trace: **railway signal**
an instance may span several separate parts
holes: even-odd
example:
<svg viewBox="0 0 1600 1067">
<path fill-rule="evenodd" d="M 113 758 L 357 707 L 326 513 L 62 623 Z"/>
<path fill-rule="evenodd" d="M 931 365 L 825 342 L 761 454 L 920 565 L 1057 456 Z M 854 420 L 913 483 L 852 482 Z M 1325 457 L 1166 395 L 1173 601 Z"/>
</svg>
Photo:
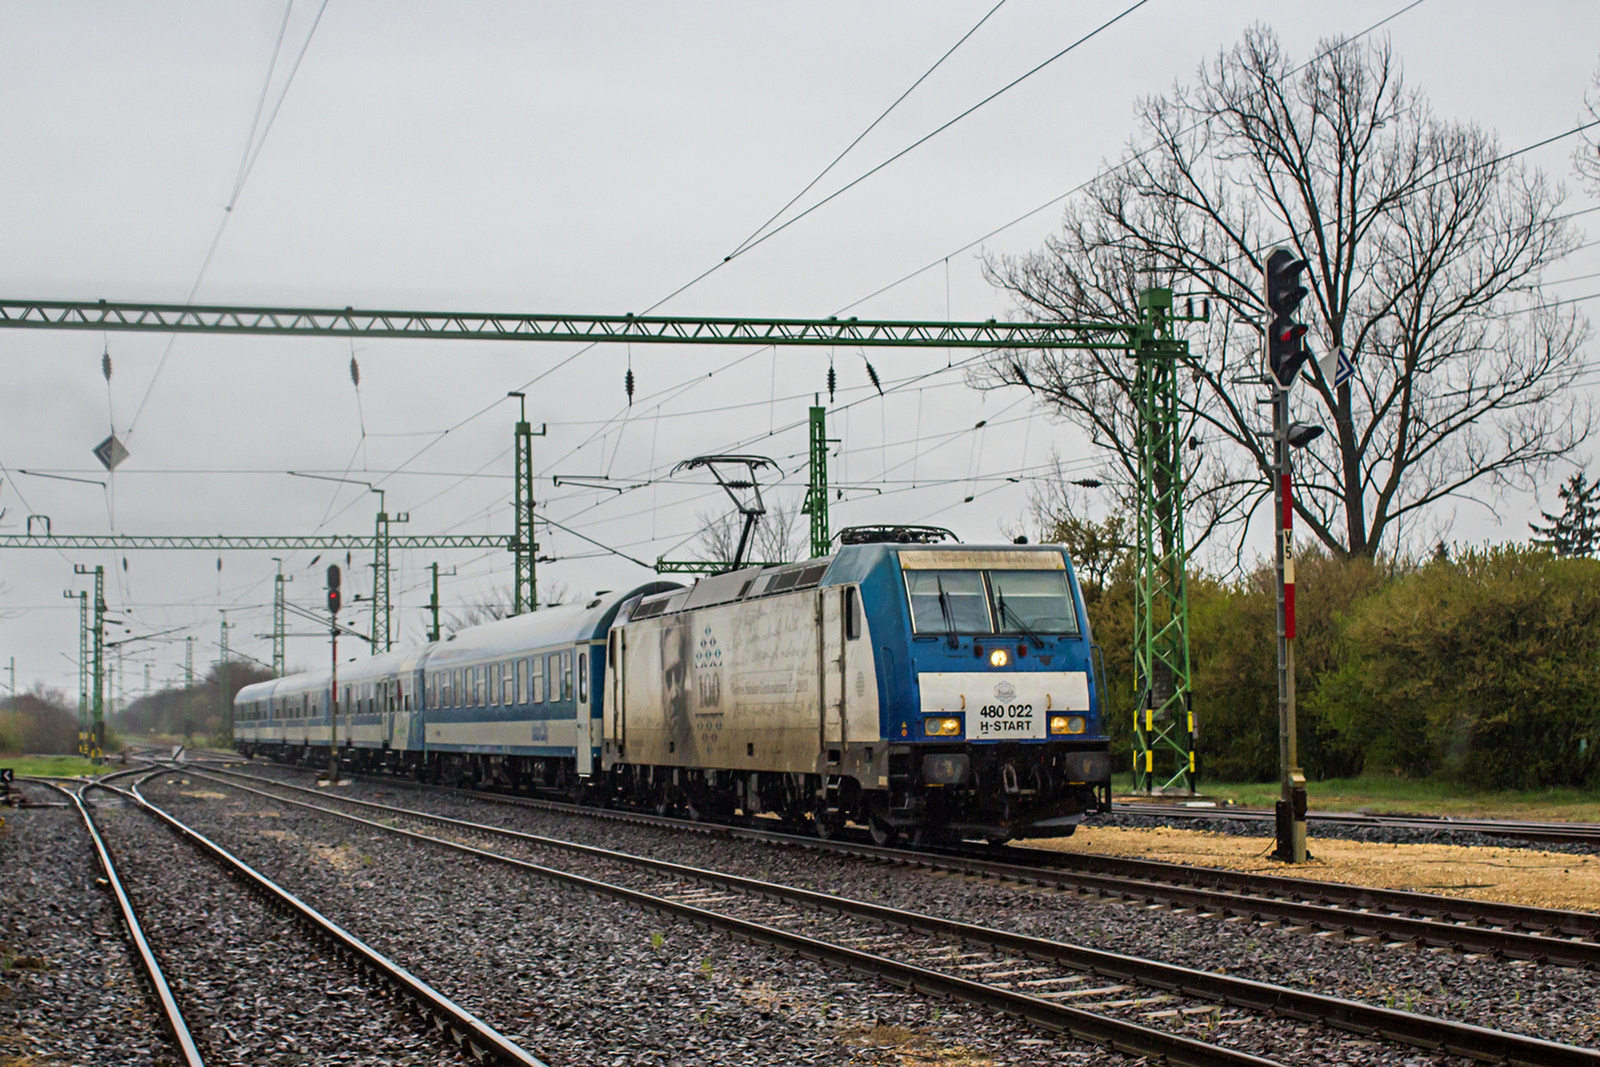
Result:
<svg viewBox="0 0 1600 1067">
<path fill-rule="evenodd" d="M 330 785 L 336 785 L 339 780 L 339 758 L 337 742 L 338 682 L 337 677 L 338 662 L 337 641 L 339 627 L 337 621 L 337 615 L 341 607 L 341 573 L 338 565 L 332 564 L 327 569 L 327 604 L 330 616 L 331 675 L 328 707 L 330 723 L 330 744 L 328 776 Z"/>
<path fill-rule="evenodd" d="M 1294 663 L 1294 640 L 1296 635 L 1293 524 L 1292 452 L 1305 447 L 1325 431 L 1322 427 L 1289 420 L 1289 392 L 1302 366 L 1312 357 L 1303 340 L 1309 328 L 1294 317 L 1308 290 L 1299 280 L 1309 263 L 1286 248 L 1277 247 L 1268 256 L 1264 265 L 1265 301 L 1271 316 L 1266 333 L 1267 364 L 1271 374 L 1273 417 L 1273 477 L 1276 500 L 1275 517 L 1275 550 L 1279 588 L 1277 620 L 1281 798 L 1276 802 L 1277 859 L 1300 864 L 1307 860 L 1305 823 L 1307 800 L 1304 775 L 1298 766 Z"/>
<path fill-rule="evenodd" d="M 1272 314 L 1268 332 L 1268 359 L 1272 374 L 1283 389 L 1290 388 L 1303 365 L 1311 357 L 1303 341 L 1309 327 L 1294 318 L 1295 312 L 1309 291 L 1299 282 L 1299 275 L 1308 267 L 1308 262 L 1287 249 L 1280 247 L 1273 250 L 1267 258 L 1265 267 L 1266 287 L 1266 303 Z"/>
</svg>

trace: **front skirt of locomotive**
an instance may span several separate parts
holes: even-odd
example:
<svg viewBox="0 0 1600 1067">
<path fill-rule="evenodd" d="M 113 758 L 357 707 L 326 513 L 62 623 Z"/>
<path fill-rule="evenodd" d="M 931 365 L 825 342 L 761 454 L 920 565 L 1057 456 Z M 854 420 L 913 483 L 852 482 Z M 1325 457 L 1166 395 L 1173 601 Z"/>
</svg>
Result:
<svg viewBox="0 0 1600 1067">
<path fill-rule="evenodd" d="M 1086 815 L 1110 808 L 1110 758 L 1108 741 L 1052 741 L 939 746 L 928 744 L 892 746 L 890 754 L 892 797 L 887 821 L 898 828 L 929 827 L 961 837 L 996 838 L 1070 836 Z"/>
</svg>

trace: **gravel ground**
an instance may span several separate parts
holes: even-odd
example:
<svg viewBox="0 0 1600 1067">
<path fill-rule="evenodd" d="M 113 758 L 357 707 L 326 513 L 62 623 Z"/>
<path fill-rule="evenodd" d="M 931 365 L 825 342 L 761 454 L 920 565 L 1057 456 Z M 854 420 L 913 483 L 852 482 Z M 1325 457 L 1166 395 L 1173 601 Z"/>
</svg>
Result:
<svg viewBox="0 0 1600 1067">
<path fill-rule="evenodd" d="M 225 801 L 204 796 L 220 787 L 168 778 L 144 787 L 145 795 L 238 853 L 554 1065 L 691 1064 L 893 1064 L 899 1067 L 962 1067 L 1049 1062 L 1118 1064 L 1130 1061 L 991 1013 L 909 994 L 877 981 L 787 956 L 628 905 L 578 894 L 496 865 L 481 864 L 311 813 L 236 793 Z"/>
<path fill-rule="evenodd" d="M 360 782 L 348 787 L 348 795 L 465 818 L 928 912 L 1107 950 L 1148 957 L 1585 1046 L 1600 1046 L 1600 974 L 1517 961 L 1502 961 L 1310 935 L 1243 921 L 1211 918 L 1038 888 L 894 867 L 804 850 L 617 823 L 613 821 L 488 803 L 386 783 Z M 309 777 L 281 767 L 253 769 L 305 785 Z"/>
<path fill-rule="evenodd" d="M 0 1063 L 65 1063 L 111 1067 L 178 1064 L 158 1011 L 148 996 L 114 901 L 94 880 L 102 875 L 77 810 L 54 808 L 0 809 L 0 996 Z M 38 785 L 23 785 L 21 790 L 34 800 L 59 802 L 61 794 Z"/>
<path fill-rule="evenodd" d="M 205 1061 L 211 1065 L 292 1065 L 335 1062 L 354 1065 L 464 1064 L 470 1061 L 428 1029 L 422 1019 L 386 996 L 375 981 L 361 977 L 225 873 L 223 869 L 148 815 L 100 793 L 95 817 L 118 865 L 118 869 Z"/>
<path fill-rule="evenodd" d="M 1455 829 L 1420 829 L 1331 824 L 1312 821 L 1307 824 L 1308 839 L 1336 839 L 1381 844 L 1442 844 L 1530 849 L 1579 855 L 1600 855 L 1600 845 L 1578 842 L 1539 841 L 1497 836 Z M 1255 838 L 1271 838 L 1274 832 L 1272 824 L 1258 820 L 1205 816 L 1175 816 L 1167 817 L 1122 813 L 1114 811 L 1108 816 L 1095 816 L 1088 825 L 1139 828 L 1171 827 Z"/>
</svg>

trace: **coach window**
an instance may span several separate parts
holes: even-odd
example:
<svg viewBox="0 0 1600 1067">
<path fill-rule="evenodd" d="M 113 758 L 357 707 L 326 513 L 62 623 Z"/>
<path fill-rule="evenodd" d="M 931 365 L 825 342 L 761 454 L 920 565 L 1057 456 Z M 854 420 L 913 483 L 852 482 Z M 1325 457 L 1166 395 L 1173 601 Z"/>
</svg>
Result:
<svg viewBox="0 0 1600 1067">
<path fill-rule="evenodd" d="M 485 666 L 488 676 L 487 694 L 488 698 L 487 703 L 492 706 L 497 706 L 500 702 L 500 682 L 501 670 L 499 662 Z"/>
<path fill-rule="evenodd" d="M 487 676 L 488 670 L 487 665 L 480 665 L 474 669 L 474 698 L 476 707 L 483 707 L 487 705 Z"/>
<path fill-rule="evenodd" d="M 516 680 L 515 670 L 516 666 L 515 661 L 506 661 L 502 666 L 502 703 L 509 706 L 517 703 Z"/>
<path fill-rule="evenodd" d="M 573 691 L 572 654 L 569 650 L 560 653 L 562 688 L 562 700 L 572 699 Z"/>
<path fill-rule="evenodd" d="M 515 662 L 514 668 L 515 672 L 515 690 L 516 696 L 515 703 L 520 704 L 529 704 L 527 661 L 520 659 Z"/>
<path fill-rule="evenodd" d="M 580 650 L 577 661 L 577 677 L 578 693 L 577 698 L 580 703 L 588 701 L 588 659 L 587 650 Z"/>
<path fill-rule="evenodd" d="M 451 698 L 450 707 L 463 707 L 463 681 L 461 669 L 456 669 L 451 672 Z"/>
<path fill-rule="evenodd" d="M 545 675 L 544 666 L 544 657 L 536 656 L 529 661 L 531 694 L 531 703 L 543 703 L 545 699 L 544 682 Z"/>
</svg>

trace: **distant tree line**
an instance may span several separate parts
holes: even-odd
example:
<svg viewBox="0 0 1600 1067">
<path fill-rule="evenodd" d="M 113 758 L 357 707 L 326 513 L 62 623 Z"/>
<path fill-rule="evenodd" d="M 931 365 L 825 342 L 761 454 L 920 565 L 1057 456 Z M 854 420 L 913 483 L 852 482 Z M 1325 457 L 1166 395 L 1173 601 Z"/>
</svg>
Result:
<svg viewBox="0 0 1600 1067">
<path fill-rule="evenodd" d="M 270 672 L 248 663 L 235 661 L 228 664 L 224 686 L 219 666 L 213 665 L 209 673 L 189 688 L 163 690 L 131 702 L 117 714 L 114 725 L 122 734 L 208 740 L 213 743 L 231 745 L 231 724 L 225 717 L 225 705 L 219 690 L 225 691 L 229 709 L 238 691 L 248 685 L 271 678 Z"/>
<path fill-rule="evenodd" d="M 77 751 L 77 714 L 75 706 L 69 706 L 64 695 L 40 684 L 32 690 L 9 699 L 0 708 L 0 754 L 70 754 Z"/>
</svg>

